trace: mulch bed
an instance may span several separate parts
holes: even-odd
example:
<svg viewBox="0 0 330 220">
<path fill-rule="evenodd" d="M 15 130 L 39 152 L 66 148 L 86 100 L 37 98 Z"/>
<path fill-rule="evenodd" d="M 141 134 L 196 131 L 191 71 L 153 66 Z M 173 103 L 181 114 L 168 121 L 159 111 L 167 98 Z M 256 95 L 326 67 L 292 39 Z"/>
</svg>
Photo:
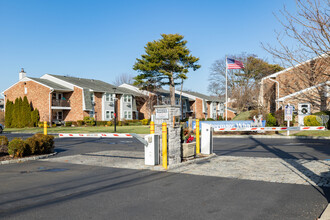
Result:
<svg viewBox="0 0 330 220">
<path fill-rule="evenodd" d="M 10 157 L 7 151 L 7 149 L 8 151 L 7 146 L 0 146 L 0 161 L 10 160 L 14 158 Z"/>
</svg>

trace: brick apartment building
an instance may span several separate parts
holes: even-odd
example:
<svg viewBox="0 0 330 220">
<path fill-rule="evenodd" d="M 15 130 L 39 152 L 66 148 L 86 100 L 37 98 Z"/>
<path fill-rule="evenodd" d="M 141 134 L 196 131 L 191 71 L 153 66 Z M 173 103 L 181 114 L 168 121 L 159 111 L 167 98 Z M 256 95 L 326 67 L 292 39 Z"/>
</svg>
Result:
<svg viewBox="0 0 330 220">
<path fill-rule="evenodd" d="M 210 96 L 205 95 L 197 92 L 188 91 L 184 91 L 183 90 L 182 95 L 188 97 L 189 99 L 189 105 L 191 110 L 189 115 L 199 119 L 205 118 L 205 119 L 209 118 L 213 118 L 215 121 L 220 116 L 224 118 L 225 116 L 225 109 L 223 101 L 218 97 Z M 231 119 L 235 117 L 236 111 L 230 108 L 227 109 L 228 118 Z M 176 91 L 175 90 L 176 94 L 180 94 L 180 91 Z"/>
<path fill-rule="evenodd" d="M 94 117 L 98 121 L 111 121 L 114 117 L 114 113 L 117 113 L 118 120 L 125 120 L 149 118 L 153 112 L 153 105 L 170 105 L 170 95 L 169 91 L 163 89 L 159 89 L 155 92 L 151 93 L 140 89 L 132 85 L 124 84 L 118 87 L 99 80 L 73 77 L 50 74 L 46 74 L 39 78 L 28 77 L 23 69 L 19 74 L 19 81 L 7 89 L 3 93 L 5 103 L 8 100 L 13 101 L 18 97 L 22 97 L 27 96 L 33 107 L 39 109 L 40 120 L 58 123 L 81 120 L 86 116 Z M 189 116 L 200 118 L 206 118 L 209 116 L 216 118 L 219 114 L 220 102 L 217 98 L 208 96 L 199 93 L 185 92 L 181 95 L 183 119 Z M 180 92 L 177 91 L 176 98 L 176 104 L 180 106 Z"/>
<path fill-rule="evenodd" d="M 264 107 L 270 112 L 274 112 L 279 109 L 283 109 L 288 104 L 293 105 L 297 111 L 299 104 L 307 103 L 311 104 L 311 112 L 315 112 L 330 109 L 330 76 L 329 57 L 325 56 L 321 56 L 306 61 L 295 66 L 270 75 L 261 79 L 261 83 L 259 100 L 259 104 Z"/>
<path fill-rule="evenodd" d="M 150 118 L 150 114 L 154 114 L 154 105 L 170 105 L 170 92 L 167 90 L 161 88 L 156 90 L 152 92 L 141 90 L 137 87 L 129 84 L 123 84 L 118 87 L 121 89 L 126 89 L 126 91 L 134 92 L 140 94 L 140 96 L 137 96 L 137 108 L 141 117 L 144 118 Z M 181 98 L 182 102 L 182 117 L 183 119 L 190 116 L 192 111 L 191 111 L 189 103 L 190 99 L 182 94 Z M 175 94 L 175 99 L 176 105 L 180 106 L 180 96 L 179 94 Z"/>
<path fill-rule="evenodd" d="M 79 78 L 74 77 L 46 74 L 39 78 L 27 77 L 23 69 L 19 74 L 19 81 L 4 91 L 5 102 L 8 100 L 13 101 L 18 97 L 22 97 L 27 96 L 33 107 L 39 109 L 40 119 L 52 122 L 73 121 L 81 120 L 86 116 L 90 116 L 99 121 L 108 121 L 114 118 L 115 108 L 116 103 L 116 112 L 119 120 L 128 119 L 126 120 L 138 118 L 138 114 L 135 99 L 135 95 L 140 95 L 133 92 L 129 92 L 112 85 L 99 80 Z"/>
</svg>

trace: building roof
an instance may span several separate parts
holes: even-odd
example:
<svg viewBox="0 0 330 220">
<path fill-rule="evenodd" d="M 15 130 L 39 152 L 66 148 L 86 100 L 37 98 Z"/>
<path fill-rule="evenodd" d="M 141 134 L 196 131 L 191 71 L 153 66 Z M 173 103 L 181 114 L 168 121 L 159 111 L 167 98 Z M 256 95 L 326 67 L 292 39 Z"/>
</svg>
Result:
<svg viewBox="0 0 330 220">
<path fill-rule="evenodd" d="M 198 98 L 205 99 L 206 101 L 210 101 L 221 102 L 221 99 L 218 97 L 205 95 L 197 92 L 191 91 L 183 91 L 183 93 L 186 93 L 190 95 L 194 96 Z"/>
<path fill-rule="evenodd" d="M 142 94 L 131 89 L 124 87 L 118 86 L 120 87 L 118 87 L 120 91 L 124 94 L 132 94 L 134 96 L 141 96 Z"/>
<path fill-rule="evenodd" d="M 330 86 L 330 81 L 326 81 L 328 82 L 321 83 L 317 85 L 301 90 L 290 94 L 286 96 L 282 97 L 276 100 L 279 101 L 281 102 L 284 101 L 288 98 L 296 96 L 302 94 L 306 92 L 325 85 Z"/>
<path fill-rule="evenodd" d="M 56 75 L 52 74 L 47 74 L 54 77 L 72 84 L 78 86 L 82 88 L 91 90 L 95 92 L 103 92 L 114 93 L 114 89 L 116 94 L 122 94 L 123 92 L 121 89 L 116 86 L 113 85 L 99 80 L 82 78 L 67 76 Z"/>
<path fill-rule="evenodd" d="M 37 82 L 51 88 L 55 90 L 70 91 L 72 91 L 72 89 L 66 87 L 51 81 L 46 79 L 36 78 L 31 77 L 27 77 L 27 78 Z"/>
<path fill-rule="evenodd" d="M 318 56 L 303 62 L 296 64 L 298 65 L 292 66 L 290 67 L 278 72 L 272 74 L 262 78 L 262 80 L 270 78 L 274 78 L 281 74 L 293 69 L 305 64 L 309 63 L 310 62 L 319 58 L 325 57 L 329 55 L 326 54 L 321 54 L 323 55 Z"/>
</svg>

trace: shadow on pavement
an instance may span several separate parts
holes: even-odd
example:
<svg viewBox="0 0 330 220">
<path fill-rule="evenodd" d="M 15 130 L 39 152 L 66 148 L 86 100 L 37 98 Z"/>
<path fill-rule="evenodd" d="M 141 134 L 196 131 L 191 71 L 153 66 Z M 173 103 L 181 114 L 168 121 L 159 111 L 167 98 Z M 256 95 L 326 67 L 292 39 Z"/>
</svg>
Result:
<svg viewBox="0 0 330 220">
<path fill-rule="evenodd" d="M 303 174 L 305 176 L 301 176 L 301 174 L 297 173 L 302 178 L 308 182 L 319 192 L 327 199 L 328 203 L 330 202 L 330 189 L 329 187 L 325 187 L 322 185 L 320 185 L 320 180 L 323 180 L 329 182 L 329 174 L 330 172 L 325 172 L 320 175 L 318 175 L 311 170 L 306 167 L 300 162 L 298 158 L 290 154 L 275 147 L 270 147 L 266 144 L 263 143 L 257 139 L 256 139 L 252 137 L 249 139 L 251 139 L 261 146 L 266 150 L 272 153 L 285 161 L 284 166 L 286 162 Z M 295 172 L 294 170 L 291 171 Z"/>
</svg>

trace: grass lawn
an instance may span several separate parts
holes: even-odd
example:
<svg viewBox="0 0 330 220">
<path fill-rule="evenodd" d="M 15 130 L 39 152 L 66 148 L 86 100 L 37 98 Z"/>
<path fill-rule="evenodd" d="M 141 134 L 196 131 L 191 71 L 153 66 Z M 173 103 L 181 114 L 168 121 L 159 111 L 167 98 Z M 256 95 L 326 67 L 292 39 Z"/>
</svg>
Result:
<svg viewBox="0 0 330 220">
<path fill-rule="evenodd" d="M 249 119 L 251 112 L 252 111 L 244 111 L 246 112 L 242 112 L 233 118 L 234 122 L 236 120 L 251 120 Z"/>
<path fill-rule="evenodd" d="M 292 135 L 293 136 L 317 136 L 330 137 L 330 130 L 326 130 L 324 131 L 302 131 Z"/>
<path fill-rule="evenodd" d="M 59 127 L 49 128 L 47 129 L 48 133 L 114 133 L 114 126 L 107 127 L 99 126 L 94 126 L 92 127 Z M 132 133 L 143 134 L 147 134 L 150 132 L 148 124 L 147 126 L 117 126 L 116 129 L 116 133 Z M 10 132 L 29 133 L 43 133 L 43 128 L 5 128 L 4 132 Z"/>
</svg>

